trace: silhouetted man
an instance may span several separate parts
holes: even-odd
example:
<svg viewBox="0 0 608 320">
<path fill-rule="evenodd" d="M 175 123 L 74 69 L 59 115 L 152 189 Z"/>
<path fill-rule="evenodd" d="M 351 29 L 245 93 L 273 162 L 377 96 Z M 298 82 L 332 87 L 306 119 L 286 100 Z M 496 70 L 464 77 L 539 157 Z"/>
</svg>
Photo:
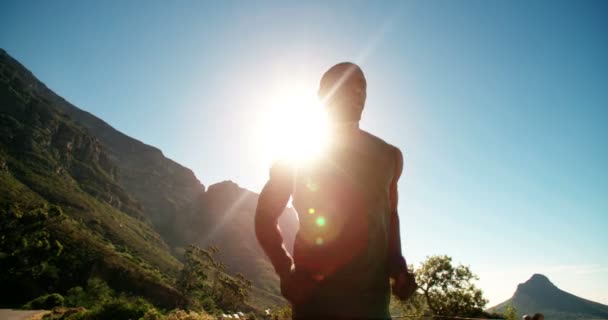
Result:
<svg viewBox="0 0 608 320">
<path fill-rule="evenodd" d="M 536 313 L 532 318 L 532 320 L 544 320 L 544 315 L 540 313 Z"/>
<path fill-rule="evenodd" d="M 256 212 L 255 227 L 258 240 L 271 261 L 281 281 L 281 293 L 292 303 L 294 319 L 378 319 L 389 318 L 390 285 L 389 278 L 394 278 L 393 293 L 400 299 L 408 299 L 416 289 L 415 279 L 408 271 L 405 259 L 401 253 L 399 222 L 397 211 L 397 183 L 402 171 L 403 163 L 401 150 L 358 128 L 366 97 L 366 80 L 360 68 L 353 63 L 341 63 L 329 69 L 323 76 L 320 83 L 319 96 L 324 102 L 332 127 L 331 145 L 315 160 L 295 166 L 289 163 L 275 163 L 270 171 L 270 178 L 261 192 Z M 295 239 L 293 260 L 285 249 L 277 221 L 291 197 L 299 219 L 299 229 Z"/>
</svg>

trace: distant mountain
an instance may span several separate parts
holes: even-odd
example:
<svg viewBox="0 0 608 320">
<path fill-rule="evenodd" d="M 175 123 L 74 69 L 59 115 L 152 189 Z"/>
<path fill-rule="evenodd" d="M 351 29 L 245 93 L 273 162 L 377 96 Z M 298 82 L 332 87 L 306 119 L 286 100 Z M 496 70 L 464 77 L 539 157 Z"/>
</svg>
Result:
<svg viewBox="0 0 608 320">
<path fill-rule="evenodd" d="M 555 286 L 546 276 L 539 274 L 534 274 L 529 280 L 523 283 L 519 284 L 514 294 L 510 299 L 491 308 L 490 311 L 497 312 L 503 311 L 507 306 L 512 304 L 517 310 L 520 315 L 527 314 L 531 315 L 537 312 L 543 313 L 546 319 L 562 319 L 566 320 L 585 319 L 608 319 L 608 306 L 578 297 L 562 290 Z"/>
<path fill-rule="evenodd" d="M 102 120 L 78 108 L 54 93 L 17 61 L 0 48 L 0 195 L 1 205 L 23 204 L 31 206 L 34 198 L 40 204 L 59 204 L 68 215 L 81 223 L 82 230 L 91 233 L 136 257 L 143 264 L 153 266 L 171 278 L 179 269 L 184 246 L 194 242 L 200 246 L 215 245 L 221 250 L 219 258 L 230 272 L 241 272 L 254 283 L 255 297 L 261 297 L 261 304 L 284 302 L 278 294 L 278 280 L 254 237 L 253 222 L 257 194 L 239 187 L 235 183 L 225 182 L 210 186 L 207 191 L 191 170 L 165 157 L 159 149 L 145 144 L 118 131 Z M 290 247 L 297 227 L 297 218 L 290 208 L 280 222 Z"/>
</svg>

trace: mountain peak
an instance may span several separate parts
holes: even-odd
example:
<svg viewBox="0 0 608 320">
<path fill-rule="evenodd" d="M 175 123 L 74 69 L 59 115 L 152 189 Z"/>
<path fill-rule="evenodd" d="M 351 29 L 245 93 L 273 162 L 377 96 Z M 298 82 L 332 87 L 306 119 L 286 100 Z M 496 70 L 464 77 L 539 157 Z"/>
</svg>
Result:
<svg viewBox="0 0 608 320">
<path fill-rule="evenodd" d="M 518 285 L 516 295 L 518 291 L 519 292 L 536 292 L 548 290 L 553 290 L 558 288 L 549 280 L 549 278 L 544 275 L 540 274 L 533 274 L 532 277 L 525 282 Z"/>
<path fill-rule="evenodd" d="M 560 319 L 599 318 L 604 319 L 608 318 L 608 306 L 581 298 L 564 291 L 555 286 L 545 275 L 539 274 L 533 274 L 527 281 L 518 285 L 517 289 L 512 297 L 506 301 L 490 309 L 494 311 L 503 311 L 506 306 L 513 304 L 520 314 L 542 312 L 547 318 L 556 319 Z"/>
<path fill-rule="evenodd" d="M 533 274 L 531 278 L 524 283 L 525 284 L 544 285 L 549 285 L 553 286 L 553 284 L 549 279 L 549 278 L 544 275 L 540 274 Z"/>
</svg>

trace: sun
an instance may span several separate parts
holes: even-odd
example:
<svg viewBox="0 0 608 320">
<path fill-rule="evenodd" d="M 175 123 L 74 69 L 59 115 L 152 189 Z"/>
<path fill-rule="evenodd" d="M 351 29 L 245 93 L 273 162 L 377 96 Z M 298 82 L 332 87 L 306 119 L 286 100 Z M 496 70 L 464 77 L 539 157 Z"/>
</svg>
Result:
<svg viewBox="0 0 608 320">
<path fill-rule="evenodd" d="M 321 154 L 329 142 L 327 117 L 322 105 L 317 97 L 315 88 L 295 83 L 285 83 L 271 90 L 265 99 L 260 130 L 265 133 L 260 137 L 262 148 L 271 162 L 278 161 L 287 161 L 298 164 L 311 160 Z"/>
</svg>

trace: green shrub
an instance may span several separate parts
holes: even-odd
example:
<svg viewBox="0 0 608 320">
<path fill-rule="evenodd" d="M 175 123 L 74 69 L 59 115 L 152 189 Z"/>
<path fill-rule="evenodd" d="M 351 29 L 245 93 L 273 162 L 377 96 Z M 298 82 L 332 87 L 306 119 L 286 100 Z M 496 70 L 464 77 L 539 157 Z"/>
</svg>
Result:
<svg viewBox="0 0 608 320">
<path fill-rule="evenodd" d="M 25 309 L 51 309 L 55 307 L 64 305 L 64 297 L 56 292 L 51 294 L 43 295 L 28 302 L 22 307 Z"/>
<path fill-rule="evenodd" d="M 166 318 L 157 310 L 158 309 L 153 308 L 147 311 L 143 317 L 142 320 L 162 320 Z"/>
<path fill-rule="evenodd" d="M 208 296 L 203 298 L 200 301 L 200 306 L 205 310 L 209 312 L 216 313 L 220 311 L 215 301 L 212 297 Z"/>
<path fill-rule="evenodd" d="M 108 286 L 106 282 L 98 278 L 89 278 L 86 289 L 79 287 L 74 287 L 68 290 L 65 299 L 65 305 L 69 307 L 84 307 L 91 309 L 104 304 L 112 300 L 114 296 L 114 291 Z"/>
<path fill-rule="evenodd" d="M 91 308 L 97 305 L 102 305 L 112 300 L 112 298 L 114 295 L 114 291 L 110 288 L 106 282 L 98 278 L 90 278 L 88 281 L 86 291 L 86 302 L 83 306 Z"/>
<path fill-rule="evenodd" d="M 285 305 L 280 309 L 273 312 L 274 317 L 277 319 L 283 320 L 292 319 L 292 309 L 290 305 Z"/>
<path fill-rule="evenodd" d="M 91 320 L 103 320 L 107 319 L 120 320 L 137 320 L 143 317 L 149 310 L 153 309 L 152 305 L 142 298 L 132 298 L 121 296 L 106 303 L 91 312 L 87 318 Z"/>
<path fill-rule="evenodd" d="M 78 286 L 79 287 L 74 287 L 68 290 L 68 291 L 65 298 L 65 305 L 69 307 L 74 307 L 85 306 L 89 308 L 86 294 L 83 288 Z"/>
</svg>

